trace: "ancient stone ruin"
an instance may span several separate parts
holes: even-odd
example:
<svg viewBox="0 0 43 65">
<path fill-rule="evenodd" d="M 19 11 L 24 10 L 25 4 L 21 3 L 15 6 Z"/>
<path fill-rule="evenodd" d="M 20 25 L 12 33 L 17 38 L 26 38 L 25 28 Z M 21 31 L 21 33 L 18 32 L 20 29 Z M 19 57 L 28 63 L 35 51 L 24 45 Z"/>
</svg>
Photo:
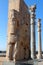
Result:
<svg viewBox="0 0 43 65">
<path fill-rule="evenodd" d="M 8 6 L 9 8 L 8 8 L 8 36 L 7 36 L 7 53 L 6 53 L 6 58 L 7 60 L 14 60 L 14 61 L 26 60 L 32 58 L 33 59 L 36 58 L 36 43 L 35 43 L 35 9 L 36 9 L 36 5 L 34 5 L 28 8 L 28 6 L 25 4 L 24 0 L 9 0 L 9 6 Z M 41 46 L 40 45 L 41 45 L 41 41 L 39 42 L 39 52 L 38 52 L 40 55 L 39 57 L 41 58 L 41 53 L 40 53 L 41 52 Z M 39 34 L 39 37 L 38 38 L 40 39 L 38 41 L 41 40 L 40 38 L 42 37 L 40 36 L 40 32 L 38 33 Z M 38 23 L 38 29 L 40 27 L 40 23 Z M 31 45 L 31 48 L 30 48 L 30 45 Z M 40 21 L 40 19 L 38 21 Z M 30 11 L 30 12 L 29 11 Z M 39 31 L 39 30 L 38 31 Z M 40 37 L 40 38 L 39 38 Z"/>
</svg>

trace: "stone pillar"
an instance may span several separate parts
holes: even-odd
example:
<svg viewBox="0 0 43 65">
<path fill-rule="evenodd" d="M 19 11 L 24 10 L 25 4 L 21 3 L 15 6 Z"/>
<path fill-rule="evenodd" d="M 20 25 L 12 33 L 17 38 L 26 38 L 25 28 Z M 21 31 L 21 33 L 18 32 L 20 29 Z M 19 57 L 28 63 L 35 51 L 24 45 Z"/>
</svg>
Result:
<svg viewBox="0 0 43 65">
<path fill-rule="evenodd" d="M 38 19 L 38 59 L 41 59 L 42 58 L 42 54 L 41 43 L 41 22 L 40 24 L 41 20 L 42 19 Z"/>
<path fill-rule="evenodd" d="M 34 59 L 35 59 L 36 55 L 36 49 L 35 36 L 35 13 L 36 5 L 34 5 L 30 7 L 30 13 L 31 11 L 30 16 L 31 24 L 30 22 L 31 26 L 31 58 Z"/>
</svg>

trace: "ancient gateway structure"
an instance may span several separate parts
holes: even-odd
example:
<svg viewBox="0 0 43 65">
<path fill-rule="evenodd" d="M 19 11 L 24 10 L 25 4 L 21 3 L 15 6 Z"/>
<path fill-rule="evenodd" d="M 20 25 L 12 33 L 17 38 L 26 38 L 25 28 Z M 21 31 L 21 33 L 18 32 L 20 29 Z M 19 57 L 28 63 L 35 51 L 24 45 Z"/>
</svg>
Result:
<svg viewBox="0 0 43 65">
<path fill-rule="evenodd" d="M 35 55 L 36 49 L 35 45 L 36 47 L 35 39 L 35 12 L 36 6 L 34 5 L 29 8 L 28 7 L 25 3 L 24 0 L 9 0 L 9 4 L 8 13 L 8 30 L 7 43 L 7 51 L 6 56 L 7 60 L 12 60 L 16 61 L 29 59 L 30 58 L 35 59 L 36 57 L 36 53 Z M 40 58 L 41 58 L 41 53 L 40 53 L 41 52 L 41 51 L 40 47 L 42 46 L 40 46 L 41 42 L 42 41 L 40 41 L 39 46 L 39 48 L 40 52 L 39 50 L 38 54 L 39 52 L 40 54 Z M 30 9 L 31 13 L 29 11 Z M 37 24 L 40 25 L 40 23 Z M 39 35 L 41 34 L 39 33 L 38 33 Z M 40 35 L 40 37 L 40 38 L 42 37 Z M 42 39 L 38 39 L 38 40 L 40 40 Z M 38 28 L 40 27 L 39 25 Z M 31 49 L 30 47 L 31 44 Z M 39 20 L 38 19 L 38 21 L 39 21 Z M 31 41 L 31 42 L 30 43 L 30 41 Z M 38 37 L 38 38 L 39 38 L 39 37 Z"/>
</svg>

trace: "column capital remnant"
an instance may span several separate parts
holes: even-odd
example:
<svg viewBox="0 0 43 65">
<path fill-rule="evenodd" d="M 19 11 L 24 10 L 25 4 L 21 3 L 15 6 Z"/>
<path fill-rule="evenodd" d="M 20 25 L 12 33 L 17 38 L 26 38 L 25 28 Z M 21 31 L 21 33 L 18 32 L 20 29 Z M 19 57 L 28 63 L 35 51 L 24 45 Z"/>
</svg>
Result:
<svg viewBox="0 0 43 65">
<path fill-rule="evenodd" d="M 38 19 L 38 32 L 41 32 L 41 19 Z"/>
<path fill-rule="evenodd" d="M 38 19 L 38 22 L 41 22 L 41 19 Z"/>
<path fill-rule="evenodd" d="M 30 8 L 31 12 L 35 12 L 36 6 L 37 5 L 34 5 L 30 6 Z"/>
</svg>

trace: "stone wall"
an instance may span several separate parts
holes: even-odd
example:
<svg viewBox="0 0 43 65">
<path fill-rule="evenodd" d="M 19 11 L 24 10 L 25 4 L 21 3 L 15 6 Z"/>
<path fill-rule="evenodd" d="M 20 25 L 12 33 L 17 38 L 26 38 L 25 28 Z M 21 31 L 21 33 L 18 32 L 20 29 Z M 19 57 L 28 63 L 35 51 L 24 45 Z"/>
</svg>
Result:
<svg viewBox="0 0 43 65">
<path fill-rule="evenodd" d="M 8 40 L 7 45 L 8 43 L 7 48 L 7 56 L 6 54 L 7 60 L 9 60 L 7 59 L 16 61 L 20 60 L 29 59 L 30 57 L 30 14 L 29 14 L 27 5 L 25 4 L 23 0 L 14 0 L 16 1 L 12 0 L 12 2 L 9 0 L 10 1 L 9 4 L 8 17 Z"/>
</svg>

